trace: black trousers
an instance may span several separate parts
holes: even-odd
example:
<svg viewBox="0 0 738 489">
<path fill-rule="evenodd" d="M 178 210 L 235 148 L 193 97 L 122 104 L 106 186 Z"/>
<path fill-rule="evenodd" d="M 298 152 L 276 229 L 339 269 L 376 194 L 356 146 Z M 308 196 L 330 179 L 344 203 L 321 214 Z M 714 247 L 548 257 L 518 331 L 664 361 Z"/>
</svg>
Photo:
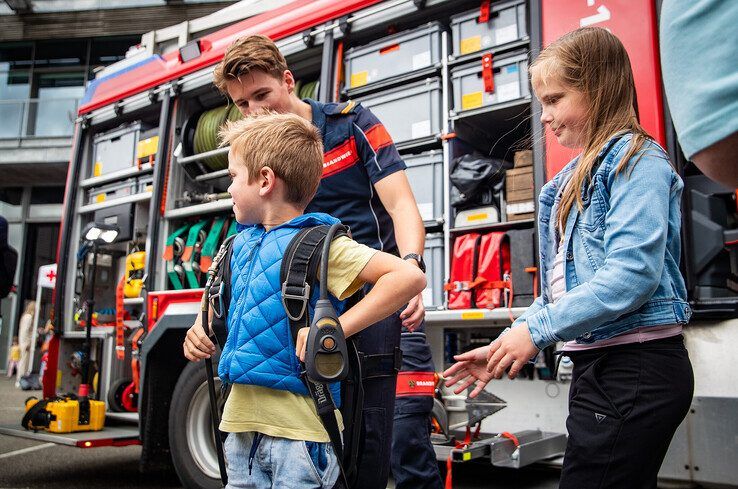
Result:
<svg viewBox="0 0 738 489">
<path fill-rule="evenodd" d="M 692 368 L 682 337 L 678 336 L 642 343 L 625 345 L 568 353 L 574 364 L 569 403 L 569 415 L 566 423 L 569 436 L 564 459 L 559 489 L 603 489 L 607 488 L 642 489 L 657 487 L 657 475 L 674 433 L 686 415 L 691 405 L 694 383 Z"/>
</svg>

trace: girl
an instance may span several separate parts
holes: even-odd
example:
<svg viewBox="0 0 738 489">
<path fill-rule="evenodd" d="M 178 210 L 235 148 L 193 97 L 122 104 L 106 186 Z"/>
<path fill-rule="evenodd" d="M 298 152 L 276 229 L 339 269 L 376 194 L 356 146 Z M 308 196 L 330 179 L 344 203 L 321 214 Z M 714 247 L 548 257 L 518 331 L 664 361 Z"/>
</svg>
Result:
<svg viewBox="0 0 738 489">
<path fill-rule="evenodd" d="M 17 368 L 16 381 L 16 386 L 20 386 L 20 378 L 28 374 L 32 366 L 31 351 L 31 344 L 33 337 L 33 322 L 35 311 L 35 301 L 32 300 L 27 302 L 24 312 L 19 321 L 19 328 L 18 332 L 20 351 L 20 360 Z"/>
<path fill-rule="evenodd" d="M 693 374 L 681 332 L 691 314 L 678 264 L 680 257 L 680 200 L 683 184 L 670 165 L 667 155 L 640 126 L 635 108 L 635 89 L 629 59 L 621 42 L 604 28 L 582 28 L 567 34 L 543 50 L 530 69 L 533 89 L 542 106 L 541 122 L 549 126 L 561 145 L 582 152 L 545 185 L 540 193 L 538 223 L 542 295 L 492 344 L 455 357 L 459 361 L 445 372 L 448 386 L 457 385 L 456 394 L 476 383 L 470 395 L 474 398 L 492 378 L 500 378 L 508 367 L 510 379 L 515 377 L 523 365 L 545 347 L 564 341 L 563 351 L 574 363 L 567 422 L 569 435 L 560 482 L 560 488 L 655 488 L 659 469 L 675 431 L 689 409 L 693 390 Z"/>
</svg>

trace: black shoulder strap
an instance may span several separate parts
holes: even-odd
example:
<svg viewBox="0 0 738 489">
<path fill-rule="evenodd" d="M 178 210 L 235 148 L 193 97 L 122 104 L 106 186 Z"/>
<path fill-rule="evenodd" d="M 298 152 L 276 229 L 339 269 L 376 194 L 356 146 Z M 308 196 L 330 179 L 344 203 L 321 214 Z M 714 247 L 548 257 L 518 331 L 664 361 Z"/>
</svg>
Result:
<svg viewBox="0 0 738 489">
<path fill-rule="evenodd" d="M 312 290 L 316 283 L 323 245 L 330 226 L 321 225 L 300 230 L 292 239 L 284 254 L 280 271 L 280 281 L 282 285 L 282 301 L 289 320 L 292 338 L 295 344 L 299 329 L 311 326 L 308 307 Z M 345 481 L 342 437 L 335 414 L 335 406 L 327 384 L 313 382 L 303 375 L 303 380 L 316 406 L 316 410 L 329 436 L 332 445 L 340 464 L 342 477 Z M 350 236 L 348 228 L 344 226 L 336 233 L 335 237 Z"/>
<path fill-rule="evenodd" d="M 230 303 L 231 295 L 231 258 L 233 250 L 233 242 L 236 235 L 232 235 L 225 239 L 213 260 L 210 270 L 214 270 L 214 276 L 213 281 L 208 291 L 209 295 L 210 306 L 213 311 L 213 317 L 211 321 L 211 328 L 221 349 L 224 348 L 227 337 L 227 315 Z"/>
<path fill-rule="evenodd" d="M 314 227 L 304 228 L 295 235 L 289 244 L 284 255 L 280 272 L 280 282 L 282 286 L 282 301 L 289 319 L 294 340 L 300 328 L 309 326 L 309 319 L 307 314 L 308 306 L 311 297 L 312 289 L 317 280 L 317 275 L 323 243 L 330 226 L 326 225 L 320 225 Z M 336 238 L 343 236 L 350 236 L 350 232 L 345 225 L 336 233 Z"/>
</svg>

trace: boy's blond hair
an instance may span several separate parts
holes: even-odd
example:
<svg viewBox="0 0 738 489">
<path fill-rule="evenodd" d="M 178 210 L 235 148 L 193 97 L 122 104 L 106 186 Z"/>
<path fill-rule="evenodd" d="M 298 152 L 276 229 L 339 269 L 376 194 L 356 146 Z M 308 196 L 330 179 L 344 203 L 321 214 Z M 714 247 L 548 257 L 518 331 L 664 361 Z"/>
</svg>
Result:
<svg viewBox="0 0 738 489">
<path fill-rule="evenodd" d="M 285 58 L 271 39 L 263 35 L 250 35 L 239 38 L 227 49 L 223 59 L 216 67 L 214 71 L 214 84 L 222 94 L 227 94 L 226 85 L 228 81 L 235 80 L 254 71 L 261 71 L 274 77 L 281 81 L 284 71 L 288 69 Z"/>
<path fill-rule="evenodd" d="M 285 182 L 285 200 L 304 209 L 316 193 L 321 179 L 323 168 L 323 151 L 322 138 L 317 128 L 309 121 L 294 114 L 281 114 L 274 112 L 263 112 L 234 122 L 230 121 L 220 130 L 221 146 L 230 145 L 231 157 L 246 167 L 249 173 L 249 183 L 253 182 L 261 169 L 267 166 L 273 170 L 276 176 Z"/>
</svg>

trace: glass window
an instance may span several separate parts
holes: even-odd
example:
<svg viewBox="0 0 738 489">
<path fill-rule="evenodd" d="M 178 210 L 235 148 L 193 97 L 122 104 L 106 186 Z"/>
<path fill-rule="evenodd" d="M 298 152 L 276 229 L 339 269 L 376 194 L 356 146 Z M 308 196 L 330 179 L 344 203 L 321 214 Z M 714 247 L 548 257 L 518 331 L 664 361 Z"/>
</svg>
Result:
<svg viewBox="0 0 738 489">
<path fill-rule="evenodd" d="M 92 40 L 92 44 L 89 64 L 91 70 L 98 67 L 111 64 L 125 58 L 125 54 L 130 47 L 140 43 L 140 36 L 123 36 L 121 37 L 97 38 Z"/>
<path fill-rule="evenodd" d="M 22 133 L 21 129 L 23 120 L 25 100 L 29 97 L 29 70 L 32 63 L 32 45 L 28 43 L 1 43 L 0 48 L 0 122 L 0 137 L 17 137 Z"/>
<path fill-rule="evenodd" d="M 34 65 L 37 68 L 71 66 L 86 66 L 87 60 L 88 40 L 70 40 L 60 41 L 57 40 L 53 41 L 37 41 Z"/>
<path fill-rule="evenodd" d="M 33 187 L 31 190 L 30 204 L 56 204 L 63 203 L 64 193 L 64 186 L 57 186 L 55 187 Z"/>
<path fill-rule="evenodd" d="M 0 188 L 0 214 L 9 221 L 19 221 L 22 217 L 22 207 L 23 187 L 6 187 L 4 188 Z"/>
<path fill-rule="evenodd" d="M 34 134 L 38 136 L 67 136 L 73 134 L 73 127 L 76 116 L 78 100 L 84 95 L 84 73 L 80 72 L 73 73 L 51 73 L 39 74 L 38 79 L 37 105 L 34 111 Z"/>
</svg>

